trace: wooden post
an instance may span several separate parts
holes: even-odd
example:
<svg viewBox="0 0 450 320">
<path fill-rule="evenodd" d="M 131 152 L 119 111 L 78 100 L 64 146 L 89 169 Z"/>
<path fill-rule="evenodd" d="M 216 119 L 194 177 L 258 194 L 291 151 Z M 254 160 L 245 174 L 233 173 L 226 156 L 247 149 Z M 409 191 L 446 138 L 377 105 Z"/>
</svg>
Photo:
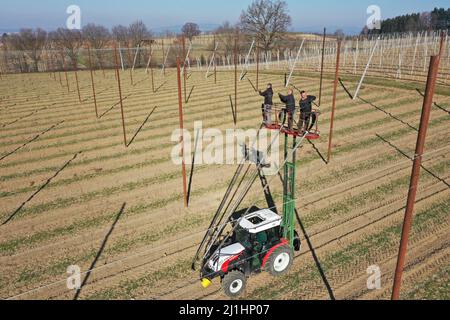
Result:
<svg viewBox="0 0 450 320">
<path fill-rule="evenodd" d="M 410 232 L 413 224 L 413 215 L 421 169 L 422 160 L 431 111 L 439 66 L 440 58 L 439 56 L 432 56 L 431 58 L 426 89 L 423 105 L 422 113 L 415 154 L 407 203 L 402 232 L 401 241 L 395 275 L 392 300 L 398 300 L 400 297 L 401 284 Z"/>
<path fill-rule="evenodd" d="M 77 70 L 78 66 L 77 68 L 77 57 L 75 57 L 74 66 L 74 70 L 76 82 L 77 90 L 79 101 L 81 103 L 82 103 L 81 98 L 79 84 Z"/>
<path fill-rule="evenodd" d="M 153 51 L 152 44 L 150 44 L 150 52 L 148 61 L 146 67 L 145 72 L 148 76 L 148 70 L 150 66 L 152 59 Z"/>
<path fill-rule="evenodd" d="M 185 38 L 183 35 L 182 40 L 183 58 L 183 75 L 184 93 L 184 100 L 186 104 L 187 102 L 187 80 L 186 61 L 186 51 Z"/>
<path fill-rule="evenodd" d="M 361 88 L 366 75 L 368 71 L 372 60 L 374 55 L 380 38 L 378 38 L 375 43 L 374 46 L 374 47 L 371 53 L 367 64 L 361 78 L 356 90 L 356 91 L 353 97 L 353 100 L 356 100 L 358 96 L 359 92 Z"/>
<path fill-rule="evenodd" d="M 256 60 L 256 88 L 258 92 L 259 90 L 259 66 L 260 52 L 259 41 L 257 42 L 256 55 L 257 55 Z"/>
<path fill-rule="evenodd" d="M 106 76 L 105 69 L 103 65 L 102 59 L 103 55 L 99 52 L 96 56 L 99 64 L 102 71 L 103 77 L 105 78 Z"/>
<path fill-rule="evenodd" d="M 214 33 L 214 83 L 217 84 L 217 73 L 216 56 L 216 36 Z"/>
<path fill-rule="evenodd" d="M 134 85 L 133 76 L 133 70 L 134 69 L 130 68 L 132 62 L 131 61 L 131 54 L 130 50 L 131 50 L 129 45 L 127 42 L 127 54 L 129 66 L 130 72 L 130 78 L 132 87 Z"/>
<path fill-rule="evenodd" d="M 70 92 L 68 77 L 67 70 L 67 66 L 64 55 L 63 51 L 61 51 L 61 54 L 64 68 L 66 83 L 67 88 L 68 92 L 69 94 Z"/>
<path fill-rule="evenodd" d="M 296 65 L 300 57 L 301 51 L 302 51 L 305 40 L 306 39 L 303 39 L 300 47 L 297 53 L 296 58 L 293 63 L 291 67 L 290 73 L 289 76 L 286 81 L 285 87 L 287 88 L 293 75 Z"/>
<path fill-rule="evenodd" d="M 359 56 L 359 36 L 356 40 L 356 50 L 354 56 L 354 74 L 356 74 L 358 58 Z"/>
<path fill-rule="evenodd" d="M 62 88 L 63 86 L 61 74 L 60 68 L 58 67 L 59 82 L 61 86 Z M 55 54 L 56 62 L 56 66 L 58 66 L 58 58 L 57 54 Z"/>
<path fill-rule="evenodd" d="M 324 62 L 325 51 L 326 35 L 326 28 L 324 28 L 323 40 L 322 51 L 321 67 L 320 78 L 319 98 L 318 105 L 319 103 L 319 108 L 321 105 L 322 96 L 323 82 Z M 340 44 L 339 45 L 340 47 Z"/>
<path fill-rule="evenodd" d="M 118 85 L 120 104 L 121 108 L 121 112 L 123 131 L 124 143 L 125 147 L 128 147 L 126 133 L 125 125 L 124 112 L 122 95 L 120 78 L 119 65 L 117 51 L 117 46 L 115 43 L 114 48 L 114 52 L 116 68 L 116 72 Z"/>
<path fill-rule="evenodd" d="M 165 66 L 165 52 L 164 45 L 164 41 L 162 38 L 161 42 L 162 41 L 161 43 L 162 47 L 162 51 L 163 67 L 163 73 L 164 77 L 166 75 Z"/>
<path fill-rule="evenodd" d="M 96 97 L 95 87 L 93 70 L 92 69 L 92 63 L 90 46 L 88 46 L 88 52 L 90 71 L 92 88 L 93 92 L 94 105 L 95 107 L 96 118 L 98 118 L 98 111 Z"/>
<path fill-rule="evenodd" d="M 238 114 L 237 110 L 238 110 L 238 85 L 238 64 L 237 66 L 238 62 L 238 40 L 239 34 L 237 30 L 235 38 L 234 53 L 235 81 L 235 104 L 234 108 L 235 116 L 235 125 L 237 124 Z"/>
<path fill-rule="evenodd" d="M 136 63 L 140 48 L 140 44 L 138 44 L 137 48 L 133 62 L 132 71 L 136 70 L 135 69 L 135 67 Z"/>
<path fill-rule="evenodd" d="M 155 93 L 154 78 L 154 71 L 152 66 L 151 65 L 150 63 L 151 78 L 152 88 L 152 92 Z"/>
<path fill-rule="evenodd" d="M 188 207 L 187 190 L 186 167 L 185 165 L 184 152 L 184 127 L 183 112 L 183 108 L 181 82 L 181 74 L 180 59 L 181 58 L 177 57 L 177 75 L 178 91 L 179 111 L 180 133 L 181 152 L 182 162 L 182 171 L 183 185 L 184 201 L 184 205 L 186 208 Z"/>
<path fill-rule="evenodd" d="M 329 139 L 328 152 L 327 163 L 330 163 L 332 152 L 332 142 L 334 126 L 334 122 L 336 106 L 336 101 L 337 91 L 339 79 L 340 56 L 341 46 L 341 40 L 338 40 L 337 48 L 336 67 L 334 83 L 333 92 L 332 111 L 330 123 L 330 130 Z"/>
</svg>

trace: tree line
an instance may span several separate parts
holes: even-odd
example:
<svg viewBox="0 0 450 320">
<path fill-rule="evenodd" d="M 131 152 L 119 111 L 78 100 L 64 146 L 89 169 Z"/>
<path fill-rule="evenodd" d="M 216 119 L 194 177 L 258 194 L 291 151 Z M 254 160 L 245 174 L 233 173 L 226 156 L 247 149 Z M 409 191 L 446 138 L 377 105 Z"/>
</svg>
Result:
<svg viewBox="0 0 450 320">
<path fill-rule="evenodd" d="M 425 31 L 446 30 L 450 30 L 450 8 L 446 9 L 442 8 L 435 8 L 433 11 L 403 15 L 381 21 L 381 30 L 370 30 L 366 27 L 363 29 L 362 34 L 394 33 L 395 32 L 400 33 Z"/>
<path fill-rule="evenodd" d="M 23 58 L 23 63 L 27 64 L 27 60 L 33 61 L 22 71 L 37 71 L 39 63 L 43 58 L 43 51 L 47 49 L 63 51 L 65 56 L 70 58 L 71 64 L 76 65 L 78 50 L 87 44 L 94 50 L 99 61 L 101 61 L 102 49 L 111 47 L 111 40 L 115 40 L 122 46 L 138 47 L 153 41 L 154 35 L 142 21 L 138 20 L 129 26 L 117 25 L 110 30 L 103 26 L 91 23 L 85 26 L 80 30 L 72 30 L 61 28 L 49 33 L 41 28 L 33 29 L 22 29 L 19 33 L 9 34 L 4 34 L 1 39 L 1 45 L 4 50 L 27 52 L 28 59 Z M 280 40 L 284 37 L 291 23 L 291 19 L 286 2 L 279 0 L 256 0 L 240 15 L 239 22 L 235 25 L 226 22 L 213 32 L 217 35 L 222 44 L 222 50 L 226 56 L 233 50 L 235 33 L 238 31 L 245 36 L 254 37 L 258 42 L 262 50 L 269 51 Z M 202 32 L 196 23 L 189 22 L 184 25 L 181 34 L 190 40 Z"/>
</svg>

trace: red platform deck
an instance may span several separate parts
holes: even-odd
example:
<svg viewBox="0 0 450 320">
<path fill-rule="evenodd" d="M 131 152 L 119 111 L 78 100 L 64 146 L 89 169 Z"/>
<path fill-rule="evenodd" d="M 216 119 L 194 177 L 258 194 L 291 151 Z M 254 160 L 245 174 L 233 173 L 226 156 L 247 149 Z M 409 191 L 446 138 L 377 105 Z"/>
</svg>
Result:
<svg viewBox="0 0 450 320">
<path fill-rule="evenodd" d="M 302 137 L 304 133 L 300 132 L 300 133 L 296 130 L 290 130 L 285 126 L 281 127 L 283 126 L 277 124 L 273 124 L 269 126 L 267 125 L 263 125 L 269 130 L 275 130 L 288 135 L 296 137 Z M 320 139 L 320 133 L 314 130 L 308 134 L 305 138 L 309 140 L 316 140 Z"/>
</svg>

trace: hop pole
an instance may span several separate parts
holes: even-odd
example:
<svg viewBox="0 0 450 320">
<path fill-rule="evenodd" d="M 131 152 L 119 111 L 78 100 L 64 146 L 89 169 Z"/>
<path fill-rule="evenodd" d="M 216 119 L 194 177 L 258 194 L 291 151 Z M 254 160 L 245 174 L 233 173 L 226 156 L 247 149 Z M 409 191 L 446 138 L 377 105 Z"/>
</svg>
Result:
<svg viewBox="0 0 450 320">
<path fill-rule="evenodd" d="M 185 38 L 183 35 L 182 40 L 183 58 L 184 58 L 183 65 L 183 75 L 184 93 L 184 100 L 186 104 L 187 102 L 187 82 L 186 63 L 187 58 L 186 53 L 186 47 Z"/>
<path fill-rule="evenodd" d="M 181 152 L 182 162 L 182 170 L 183 186 L 184 200 L 184 204 L 187 209 L 188 206 L 187 191 L 186 168 L 184 156 L 184 127 L 183 112 L 182 89 L 180 63 L 180 59 L 181 58 L 177 57 L 177 75 L 178 91 L 179 111 L 180 133 Z"/>
<path fill-rule="evenodd" d="M 432 106 L 440 60 L 440 56 L 432 56 L 431 58 L 426 89 L 423 105 L 422 113 L 414 160 L 408 197 L 402 232 L 401 240 L 395 276 L 392 296 L 392 300 L 399 300 L 402 279 L 407 251 L 409 236 L 412 227 L 413 219 L 413 214 L 421 168 L 423 154 L 430 117 L 431 107 Z"/>
<path fill-rule="evenodd" d="M 117 46 L 118 45 L 114 44 L 114 51 L 115 63 L 118 86 L 121 111 L 122 123 L 123 129 L 124 143 L 125 147 L 128 147 L 126 133 L 125 125 L 124 112 L 122 95 L 120 78 L 119 65 L 118 57 L 117 52 Z"/>
<path fill-rule="evenodd" d="M 259 89 L 259 68 L 260 50 L 260 45 L 258 40 L 256 50 L 256 86 L 257 92 Z"/>
<path fill-rule="evenodd" d="M 76 70 L 74 70 L 76 82 L 77 90 L 79 101 L 81 103 L 82 103 L 80 91 L 78 76 L 77 70 L 78 68 L 77 62 L 77 58 L 76 56 L 74 63 L 74 69 Z"/>
<path fill-rule="evenodd" d="M 67 66 L 64 55 L 63 51 L 61 51 L 61 55 L 64 68 L 65 77 L 67 89 L 68 93 L 70 93 L 70 89 L 69 84 L 67 70 Z"/>
<path fill-rule="evenodd" d="M 129 45 L 127 42 L 127 56 L 129 65 L 130 73 L 130 78 L 132 87 L 134 85 L 133 76 L 133 70 L 130 66 L 132 62 L 131 61 L 131 53 L 130 49 L 131 50 Z"/>
<path fill-rule="evenodd" d="M 92 63 L 90 46 L 88 46 L 88 52 L 90 71 L 92 88 L 93 92 L 94 106 L 95 106 L 96 118 L 98 118 L 98 111 L 96 97 L 95 87 L 93 70 L 92 69 Z"/>
<path fill-rule="evenodd" d="M 336 67 L 334 83 L 333 90 L 332 111 L 330 123 L 330 128 L 329 141 L 328 150 L 327 163 L 330 163 L 331 158 L 332 154 L 332 143 L 334 126 L 334 122 L 336 106 L 336 101 L 337 91 L 339 79 L 340 57 L 341 45 L 341 40 L 338 40 L 337 48 Z"/>
<path fill-rule="evenodd" d="M 216 36 L 214 33 L 214 55 L 213 53 L 214 59 L 214 83 L 217 84 L 217 73 L 216 56 L 216 48 L 217 50 L 216 41 Z"/>
<path fill-rule="evenodd" d="M 322 95 L 323 83 L 324 62 L 325 45 L 326 41 L 326 28 L 324 28 L 323 40 L 322 49 L 321 68 L 320 79 L 319 98 L 319 106 L 321 106 Z M 340 47 L 340 44 L 339 45 Z"/>
<path fill-rule="evenodd" d="M 237 57 L 238 51 L 238 41 L 239 33 L 237 30 L 235 38 L 234 53 L 234 58 L 235 78 L 235 103 L 234 108 L 235 118 L 235 125 L 237 124 L 238 116 L 238 96 L 237 98 L 238 92 L 238 69 L 237 71 L 238 65 L 238 55 Z"/>
<path fill-rule="evenodd" d="M 151 78 L 152 88 L 152 92 L 155 93 L 154 78 L 154 73 L 153 66 L 151 64 L 151 60 L 153 55 L 153 51 L 151 51 L 150 62 L 150 66 Z"/>
</svg>

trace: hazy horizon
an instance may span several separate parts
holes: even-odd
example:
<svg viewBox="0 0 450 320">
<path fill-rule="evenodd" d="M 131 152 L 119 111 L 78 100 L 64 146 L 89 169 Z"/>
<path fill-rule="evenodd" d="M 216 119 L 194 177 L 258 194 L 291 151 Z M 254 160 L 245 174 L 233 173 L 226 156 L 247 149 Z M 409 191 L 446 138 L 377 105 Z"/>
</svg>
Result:
<svg viewBox="0 0 450 320">
<path fill-rule="evenodd" d="M 82 26 L 91 23 L 99 24 L 109 28 L 117 24 L 127 25 L 136 20 L 142 20 L 154 33 L 159 34 L 168 30 L 174 32 L 179 31 L 184 23 L 189 22 L 198 23 L 203 31 L 211 31 L 225 21 L 232 23 L 237 22 L 240 14 L 253 0 L 229 0 L 225 3 L 200 0 L 192 2 L 172 0 L 165 0 L 155 5 L 155 1 L 134 0 L 124 3 L 118 0 L 92 2 L 85 0 L 74 1 L 58 0 L 44 0 L 37 2 L 29 0 L 18 0 L 18 1 L 2 4 L 2 9 L 0 13 L 0 33 L 6 33 L 16 32 L 23 28 L 35 28 L 40 27 L 49 31 L 65 26 L 67 17 L 66 8 L 73 4 L 80 6 L 82 13 Z M 449 8 L 449 0 L 430 0 L 425 2 L 418 0 L 377 0 L 349 0 L 344 3 L 330 0 L 321 0 L 305 3 L 294 0 L 286 0 L 292 19 L 292 25 L 289 31 L 313 33 L 322 31 L 325 26 L 331 34 L 338 29 L 342 29 L 346 34 L 352 34 L 359 33 L 364 26 L 368 17 L 366 10 L 368 6 L 374 4 L 381 7 L 382 20 L 404 14 L 431 11 L 436 7 L 443 8 Z"/>
</svg>

